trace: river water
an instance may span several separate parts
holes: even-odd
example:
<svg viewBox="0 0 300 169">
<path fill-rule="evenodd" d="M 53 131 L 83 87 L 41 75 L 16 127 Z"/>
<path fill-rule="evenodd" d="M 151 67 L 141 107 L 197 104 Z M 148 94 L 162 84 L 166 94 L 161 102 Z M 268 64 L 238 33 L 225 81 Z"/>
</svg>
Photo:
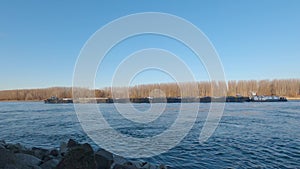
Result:
<svg viewBox="0 0 300 169">
<path fill-rule="evenodd" d="M 200 104 L 198 116 L 194 125 L 188 134 L 177 146 L 162 154 L 150 158 L 140 159 L 156 163 L 161 163 L 166 164 L 174 168 L 189 168 L 193 169 L 204 168 L 300 168 L 300 102 L 296 101 L 278 103 L 227 103 L 221 120 L 218 127 L 212 136 L 205 142 L 200 144 L 198 141 L 200 132 L 205 120 L 210 104 L 206 103 Z M 11 143 L 20 143 L 29 147 L 33 146 L 46 148 L 59 147 L 60 142 L 65 141 L 72 138 L 80 142 L 87 142 L 97 149 L 97 145 L 86 135 L 78 121 L 73 104 L 45 104 L 41 102 L 0 102 L 0 138 Z M 176 118 L 180 104 L 167 104 L 163 117 L 158 119 L 158 123 L 154 123 L 148 128 L 138 127 L 121 119 L 123 117 L 112 115 L 117 111 L 113 104 L 98 104 L 99 108 L 102 112 L 109 123 L 121 133 L 137 137 L 152 136 L 158 134 L 169 127 Z M 149 104 L 133 104 L 138 109 L 147 109 Z"/>
</svg>

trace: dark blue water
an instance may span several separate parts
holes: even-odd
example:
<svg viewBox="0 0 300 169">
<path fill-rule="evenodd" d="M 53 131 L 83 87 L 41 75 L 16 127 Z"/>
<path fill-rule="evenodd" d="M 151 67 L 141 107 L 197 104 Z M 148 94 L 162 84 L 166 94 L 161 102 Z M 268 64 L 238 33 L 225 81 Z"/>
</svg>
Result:
<svg viewBox="0 0 300 169">
<path fill-rule="evenodd" d="M 167 152 L 160 155 L 145 159 L 150 162 L 167 164 L 173 168 L 264 168 L 300 168 L 300 102 L 277 103 L 232 103 L 226 104 L 225 111 L 217 129 L 207 142 L 200 144 L 198 141 L 200 132 L 206 117 L 210 104 L 201 104 L 198 117 L 194 126 L 187 136 L 183 139 L 181 143 Z M 30 147 L 34 146 L 47 148 L 52 147 L 59 147 L 60 142 L 73 138 L 81 142 L 90 142 L 95 148 L 97 147 L 89 137 L 83 131 L 77 119 L 73 105 L 69 104 L 45 104 L 38 102 L 0 102 L 0 138 L 13 143 L 20 143 Z M 138 128 L 130 123 L 121 120 L 121 116 L 117 116 L 113 115 L 116 110 L 112 104 L 100 104 L 99 106 L 110 124 L 123 134 L 127 134 L 137 137 L 145 135 L 145 133 L 150 136 L 158 134 L 170 126 L 176 116 L 179 106 L 179 104 L 168 104 L 165 113 L 158 123 L 153 123 L 148 129 L 144 128 Z M 134 106 L 139 109 L 147 108 L 147 104 L 135 104 Z"/>
</svg>

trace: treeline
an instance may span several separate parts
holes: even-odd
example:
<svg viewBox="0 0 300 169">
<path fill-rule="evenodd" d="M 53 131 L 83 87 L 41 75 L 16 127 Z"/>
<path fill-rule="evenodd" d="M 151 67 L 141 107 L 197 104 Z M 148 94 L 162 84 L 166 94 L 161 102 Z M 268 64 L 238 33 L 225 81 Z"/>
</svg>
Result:
<svg viewBox="0 0 300 169">
<path fill-rule="evenodd" d="M 61 98 L 71 98 L 72 96 L 72 88 L 64 87 L 52 87 L 54 88 L 35 89 L 24 89 L 12 90 L 8 90 L 0 91 L 0 101 L 13 100 L 19 101 L 38 100 L 43 100 L 48 98 L 52 96 L 55 96 Z"/>
<path fill-rule="evenodd" d="M 250 92 L 255 92 L 259 95 L 274 95 L 290 97 L 300 97 L 300 79 L 282 79 L 280 80 L 277 79 L 273 80 L 238 80 L 240 81 L 231 80 L 226 83 L 222 82 L 208 82 L 186 83 L 169 83 L 157 84 L 137 85 L 129 88 L 119 87 L 113 88 L 114 93 L 111 88 L 106 88 L 94 90 L 82 89 L 75 90 L 83 97 L 123 98 L 126 97 L 134 98 L 155 97 L 194 97 L 217 96 L 223 96 L 227 93 L 227 96 L 234 96 L 238 95 L 245 96 L 249 96 Z M 43 100 L 53 96 L 61 98 L 72 98 L 72 88 L 60 87 L 53 87 L 55 88 L 37 89 L 12 90 L 0 91 L 0 101 L 7 100 Z M 225 94 L 221 91 L 227 92 Z M 219 89 L 225 89 L 223 90 L 217 90 Z"/>
<path fill-rule="evenodd" d="M 214 82 L 216 81 L 208 82 L 186 83 L 177 84 L 175 83 L 154 84 L 140 85 L 134 86 L 129 88 L 129 93 L 126 93 L 127 88 L 115 88 L 113 93 L 111 92 L 111 88 L 106 88 L 102 90 L 96 90 L 96 97 L 109 97 L 107 98 L 115 97 L 122 98 L 127 96 L 128 94 L 130 98 L 137 98 L 153 96 L 158 96 L 163 95 L 167 97 L 194 97 L 217 96 L 224 96 L 225 94 L 221 91 L 226 91 L 227 96 L 235 96 L 239 95 L 244 96 L 248 96 L 252 93 L 249 92 L 254 92 L 258 95 L 274 95 L 290 97 L 300 97 L 300 79 L 276 79 L 272 80 L 238 80 L 240 81 L 232 80 L 228 81 L 227 84 L 220 82 Z M 184 89 L 185 93 L 180 93 L 183 91 L 179 88 Z M 223 89 L 225 90 L 218 90 Z"/>
<path fill-rule="evenodd" d="M 106 88 L 102 90 L 96 90 L 96 96 L 100 97 L 115 98 L 126 98 L 129 96 L 130 98 L 134 98 L 157 97 L 188 97 L 211 96 L 223 96 L 227 93 L 222 93 L 221 89 L 225 89 L 222 91 L 226 91 L 226 83 L 218 82 L 200 82 L 194 83 L 186 82 L 184 83 L 178 83 L 180 84 L 174 83 L 152 84 L 138 85 L 131 87 L 128 89 L 125 87 L 120 87 L 110 88 Z"/>
<path fill-rule="evenodd" d="M 280 80 L 276 79 L 274 80 L 261 80 L 259 81 L 253 80 L 229 81 L 228 84 L 228 88 L 227 95 L 232 96 L 237 95 L 241 95 L 245 96 L 249 95 L 249 92 L 255 92 L 259 95 L 276 95 L 290 97 L 299 97 L 300 95 L 300 79 L 282 79 Z"/>
</svg>

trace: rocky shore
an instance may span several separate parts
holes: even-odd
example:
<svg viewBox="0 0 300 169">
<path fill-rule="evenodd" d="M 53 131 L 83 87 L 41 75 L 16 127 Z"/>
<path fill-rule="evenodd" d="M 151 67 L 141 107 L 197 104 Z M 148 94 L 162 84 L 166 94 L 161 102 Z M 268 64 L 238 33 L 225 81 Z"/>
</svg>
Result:
<svg viewBox="0 0 300 169">
<path fill-rule="evenodd" d="M 30 148 L 25 147 L 20 144 L 15 144 L 7 143 L 4 141 L 0 141 L 0 169 L 167 169 L 166 165 L 154 165 L 147 162 L 135 161 L 129 161 L 124 158 L 111 153 L 103 149 L 101 149 L 94 151 L 92 147 L 88 143 L 80 144 L 74 140 L 70 139 L 67 143 L 63 142 L 58 149 L 54 148 L 50 149 L 46 149 L 34 147 Z"/>
</svg>

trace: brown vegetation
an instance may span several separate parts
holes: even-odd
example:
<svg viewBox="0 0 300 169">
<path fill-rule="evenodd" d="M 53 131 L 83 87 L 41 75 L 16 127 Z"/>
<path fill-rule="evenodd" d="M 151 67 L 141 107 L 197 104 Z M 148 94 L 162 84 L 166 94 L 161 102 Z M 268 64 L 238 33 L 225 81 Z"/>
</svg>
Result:
<svg viewBox="0 0 300 169">
<path fill-rule="evenodd" d="M 132 98 L 157 97 L 161 96 L 170 97 L 192 97 L 217 96 L 221 96 L 225 94 L 217 90 L 215 90 L 226 86 L 225 83 L 219 82 L 199 82 L 197 83 L 178 83 L 180 84 L 173 83 L 155 84 L 139 85 L 131 87 L 127 90 L 128 89 L 124 87 L 120 87 L 114 88 L 114 93 L 111 92 L 111 88 L 97 89 L 95 93 L 94 97 L 100 97 L 109 98 L 116 97 L 121 98 L 128 97 Z M 272 95 L 285 96 L 290 98 L 293 97 L 300 97 L 300 79 L 288 79 L 280 80 L 274 79 L 276 80 L 242 80 L 238 81 L 232 80 L 227 82 L 227 96 L 234 96 L 238 95 L 247 96 L 249 95 L 251 91 L 255 92 L 259 95 Z M 72 98 L 72 88 L 55 87 L 53 88 L 40 89 L 12 90 L 0 91 L 0 101 L 9 100 L 23 101 L 26 100 L 43 100 L 48 98 L 54 96 L 61 98 Z M 88 96 L 84 93 L 91 93 L 91 91 L 86 89 L 76 90 L 82 93 L 81 96 Z M 184 93 L 179 89 L 184 89 Z"/>
<path fill-rule="evenodd" d="M 36 89 L 28 89 L 12 90 L 8 90 L 0 91 L 0 101 L 5 101 L 9 100 L 18 101 L 39 100 L 43 100 L 52 96 L 55 96 L 61 98 L 68 98 L 72 97 L 72 88 L 60 87 L 52 87 L 54 88 Z"/>
</svg>

